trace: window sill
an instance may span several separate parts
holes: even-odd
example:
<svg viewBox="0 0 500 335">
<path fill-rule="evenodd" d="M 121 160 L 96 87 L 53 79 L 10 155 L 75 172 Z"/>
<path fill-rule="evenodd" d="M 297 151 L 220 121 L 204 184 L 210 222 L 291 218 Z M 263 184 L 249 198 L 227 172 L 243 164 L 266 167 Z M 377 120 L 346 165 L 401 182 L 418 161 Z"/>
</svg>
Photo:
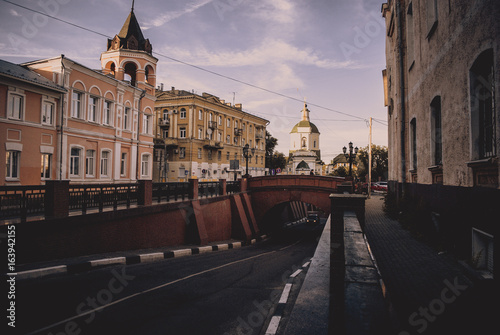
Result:
<svg viewBox="0 0 500 335">
<path fill-rule="evenodd" d="M 441 172 L 442 172 L 443 168 L 443 166 L 441 165 L 434 165 L 436 166 L 432 166 L 428 167 L 428 170 L 434 173 Z"/>
<path fill-rule="evenodd" d="M 472 168 L 479 167 L 483 167 L 490 166 L 495 164 L 497 160 L 497 158 L 495 155 L 494 157 L 490 157 L 488 158 L 470 161 L 466 163 L 468 167 Z"/>
</svg>

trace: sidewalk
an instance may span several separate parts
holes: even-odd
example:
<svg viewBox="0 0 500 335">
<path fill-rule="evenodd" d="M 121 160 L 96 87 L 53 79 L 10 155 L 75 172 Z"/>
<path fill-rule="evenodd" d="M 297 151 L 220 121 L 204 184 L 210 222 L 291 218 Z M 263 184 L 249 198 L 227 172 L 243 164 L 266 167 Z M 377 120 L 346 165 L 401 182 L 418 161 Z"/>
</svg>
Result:
<svg viewBox="0 0 500 335">
<path fill-rule="evenodd" d="M 416 334 L 485 334 L 496 333 L 497 327 L 486 329 L 493 326 L 493 302 L 493 280 L 485 281 L 473 276 L 470 271 L 447 254 L 441 254 L 426 244 L 416 239 L 396 221 L 388 218 L 383 211 L 383 196 L 373 195 L 366 203 L 366 236 L 384 282 L 395 333 L 399 335 Z"/>
</svg>

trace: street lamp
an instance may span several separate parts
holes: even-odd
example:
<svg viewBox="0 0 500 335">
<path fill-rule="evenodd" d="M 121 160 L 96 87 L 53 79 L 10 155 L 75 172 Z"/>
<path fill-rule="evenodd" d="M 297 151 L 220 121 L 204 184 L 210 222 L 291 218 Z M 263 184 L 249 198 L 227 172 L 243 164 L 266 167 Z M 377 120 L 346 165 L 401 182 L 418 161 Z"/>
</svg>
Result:
<svg viewBox="0 0 500 335">
<path fill-rule="evenodd" d="M 246 173 L 244 177 L 247 178 L 249 177 L 248 170 L 248 162 L 249 158 L 253 157 L 253 156 L 255 152 L 255 148 L 250 149 L 249 146 L 248 142 L 244 147 L 243 150 L 243 155 L 246 160 Z"/>
<path fill-rule="evenodd" d="M 355 147 L 354 150 L 354 155 L 353 152 L 353 143 L 351 142 L 349 142 L 349 153 L 347 153 L 347 149 L 344 145 L 343 150 L 344 155 L 349 161 L 349 176 L 352 177 L 352 161 L 356 156 L 358 152 L 358 147 Z"/>
</svg>

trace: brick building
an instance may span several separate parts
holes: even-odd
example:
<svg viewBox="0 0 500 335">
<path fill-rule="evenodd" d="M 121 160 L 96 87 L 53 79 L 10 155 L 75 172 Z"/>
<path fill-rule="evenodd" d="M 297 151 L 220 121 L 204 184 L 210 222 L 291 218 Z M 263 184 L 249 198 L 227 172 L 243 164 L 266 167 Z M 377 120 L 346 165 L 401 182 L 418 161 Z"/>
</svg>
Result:
<svg viewBox="0 0 500 335">
<path fill-rule="evenodd" d="M 424 1 L 406 0 L 391 0 L 381 6 L 386 22 L 386 51 L 387 67 L 384 71 L 385 103 L 388 108 L 389 176 L 389 189 L 399 200 L 404 199 L 418 205 L 418 211 L 433 222 L 428 230 L 445 237 L 458 252 L 468 256 L 472 248 L 472 256 L 481 255 L 479 263 L 486 268 L 492 268 L 493 234 L 493 222 L 498 222 L 499 180 L 500 161 L 498 156 L 500 145 L 500 130 L 498 100 L 500 89 L 498 83 L 500 64 L 500 20 L 500 3 L 495 0 L 473 1 L 464 0 L 450 1 L 428 0 Z"/>
</svg>

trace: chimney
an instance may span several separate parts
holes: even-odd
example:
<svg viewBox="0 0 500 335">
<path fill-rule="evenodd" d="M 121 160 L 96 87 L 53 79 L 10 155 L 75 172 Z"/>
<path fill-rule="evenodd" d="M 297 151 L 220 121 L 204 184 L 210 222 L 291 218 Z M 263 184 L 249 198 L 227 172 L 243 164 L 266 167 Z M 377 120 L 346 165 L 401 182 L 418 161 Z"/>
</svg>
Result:
<svg viewBox="0 0 500 335">
<path fill-rule="evenodd" d="M 172 92 L 175 91 L 175 87 L 173 85 L 171 88 Z"/>
<path fill-rule="evenodd" d="M 161 86 L 161 90 L 162 92 L 164 88 L 164 84 L 162 82 L 161 84 L 160 88 Z"/>
<path fill-rule="evenodd" d="M 242 110 L 242 105 L 240 102 L 239 104 L 235 104 L 234 107 L 240 110 Z"/>
</svg>

